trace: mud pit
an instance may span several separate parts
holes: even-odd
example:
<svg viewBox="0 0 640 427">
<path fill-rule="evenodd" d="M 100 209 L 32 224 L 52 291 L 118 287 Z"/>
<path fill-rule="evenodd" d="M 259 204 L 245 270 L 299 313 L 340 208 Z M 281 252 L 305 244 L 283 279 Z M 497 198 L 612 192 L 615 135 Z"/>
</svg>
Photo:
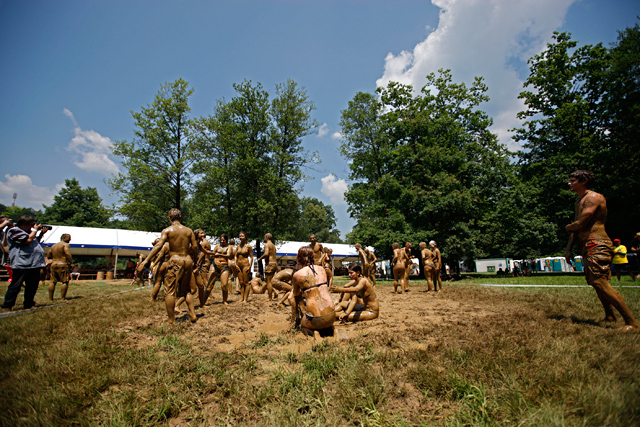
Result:
<svg viewBox="0 0 640 427">
<path fill-rule="evenodd" d="M 316 343 L 313 338 L 290 329 L 291 308 L 287 303 L 283 308 L 268 300 L 266 294 L 251 295 L 249 303 L 239 303 L 239 294 L 230 293 L 228 306 L 222 305 L 220 293 L 215 291 L 204 308 L 196 308 L 197 322 L 190 325 L 186 305 L 181 306 L 182 311 L 176 314 L 176 324 L 186 326 L 184 337 L 192 341 L 195 347 L 204 351 L 263 353 L 271 351 L 301 353 L 308 351 Z M 450 288 L 438 293 L 426 292 L 428 287 L 412 284 L 407 294 L 394 294 L 390 282 L 375 287 L 381 308 L 380 316 L 372 321 L 353 323 L 335 323 L 339 341 L 389 333 L 396 337 L 404 337 L 403 348 L 426 348 L 430 343 L 429 337 L 421 336 L 419 340 L 410 339 L 419 331 L 471 322 L 495 315 L 500 311 L 496 305 L 482 299 L 474 301 L 468 298 L 469 289 L 465 290 Z M 164 303 L 161 299 L 156 302 L 157 312 L 152 318 L 140 319 L 141 323 L 167 324 Z M 335 301 L 339 294 L 332 294 Z M 266 346 L 266 343 L 279 344 Z M 334 338 L 324 338 L 330 341 Z"/>
</svg>

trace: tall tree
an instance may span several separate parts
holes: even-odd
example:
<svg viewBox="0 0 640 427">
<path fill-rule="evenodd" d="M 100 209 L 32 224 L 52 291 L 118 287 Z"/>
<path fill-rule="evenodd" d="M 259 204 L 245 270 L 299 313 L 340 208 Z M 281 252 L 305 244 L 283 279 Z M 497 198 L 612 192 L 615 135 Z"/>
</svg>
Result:
<svg viewBox="0 0 640 427">
<path fill-rule="evenodd" d="M 326 205 L 316 198 L 304 197 L 300 199 L 299 226 L 293 239 L 297 241 L 306 241 L 311 234 L 315 234 L 318 241 L 325 243 L 342 243 L 339 231 L 335 228 L 336 224 L 335 212 L 332 206 Z"/>
<path fill-rule="evenodd" d="M 516 130 L 515 138 L 525 149 L 520 154 L 519 166 L 522 179 L 534 189 L 529 198 L 555 230 L 555 237 L 545 240 L 545 249 L 548 253 L 559 252 L 567 238 L 563 227 L 573 216 L 573 202 L 576 198 L 567 188 L 567 174 L 578 169 L 588 169 L 595 173 L 598 182 L 594 188 L 607 197 L 609 210 L 608 230 L 624 239 L 630 237 L 635 231 L 633 227 L 640 217 L 635 206 L 640 190 L 635 172 L 640 144 L 637 138 L 640 70 L 640 56 L 638 52 L 638 25 L 619 34 L 618 43 L 608 50 L 602 44 L 579 46 L 568 33 L 555 33 L 546 50 L 530 59 L 530 75 L 520 96 L 528 108 L 517 115 L 524 120 L 523 126 Z"/>
<path fill-rule="evenodd" d="M 315 105 L 309 99 L 305 90 L 299 87 L 295 81 L 289 79 L 285 83 L 276 85 L 275 97 L 271 103 L 270 115 L 272 123 L 270 136 L 273 153 L 271 157 L 275 180 L 273 185 L 274 199 L 278 201 L 274 207 L 272 228 L 283 232 L 283 238 L 291 238 L 293 230 L 287 225 L 291 224 L 291 219 L 295 214 L 298 201 L 299 184 L 305 177 L 302 169 L 316 161 L 315 154 L 307 154 L 302 145 L 302 138 L 316 131 L 317 122 L 311 118 L 311 112 L 315 109 Z"/>
<path fill-rule="evenodd" d="M 310 156 L 302 149 L 302 138 L 314 129 L 316 123 L 309 117 L 313 107 L 304 90 L 291 80 L 276 87 L 276 97 L 270 102 L 268 93 L 259 83 L 254 85 L 249 81 L 234 85 L 237 94 L 229 101 L 219 100 L 211 116 L 198 120 L 196 127 L 200 146 L 204 155 L 197 164 L 195 170 L 203 178 L 198 184 L 193 202 L 196 222 L 217 233 L 226 232 L 235 235 L 244 229 L 251 237 L 260 239 L 265 233 L 270 232 L 278 239 L 286 239 L 292 237 L 297 226 L 298 184 L 304 177 L 301 169 L 309 163 Z"/>
<path fill-rule="evenodd" d="M 52 224 L 82 227 L 90 227 L 105 228 L 109 226 L 110 211 L 104 206 L 96 188 L 90 187 L 83 189 L 76 178 L 65 179 L 65 185 L 60 191 L 58 195 L 54 196 L 54 202 L 49 206 L 44 206 L 45 211 L 41 221 Z"/>
<path fill-rule="evenodd" d="M 507 150 L 488 129 L 493 122 L 478 106 L 487 100 L 485 84 L 478 77 L 469 88 L 463 83 L 454 83 L 449 71 L 441 70 L 438 75 L 430 73 L 420 93 L 414 94 L 412 87 L 392 82 L 387 87 L 378 89 L 379 97 L 359 93 L 343 112 L 341 124 L 345 140 L 341 150 L 351 161 L 351 178 L 356 181 L 345 195 L 351 216 L 359 222 L 347 239 L 376 247 L 376 251 L 390 256 L 392 243 L 410 241 L 416 245 L 422 240 L 437 239 L 445 256 L 454 259 L 472 258 L 485 255 L 487 247 L 483 247 L 482 220 L 492 211 L 502 188 L 507 184 L 506 177 L 510 167 Z"/>
<path fill-rule="evenodd" d="M 134 223 L 138 229 L 154 231 L 162 228 L 167 224 L 166 213 L 172 208 L 181 208 L 189 190 L 192 165 L 195 159 L 194 144 L 192 134 L 192 120 L 189 116 L 190 108 L 187 102 L 193 91 L 185 80 L 179 79 L 174 82 L 163 84 L 153 102 L 139 112 L 131 112 L 136 124 L 135 137 L 132 141 L 118 141 L 114 144 L 113 153 L 122 157 L 122 165 L 127 170 L 109 181 L 111 188 L 120 195 L 119 212 Z"/>
</svg>

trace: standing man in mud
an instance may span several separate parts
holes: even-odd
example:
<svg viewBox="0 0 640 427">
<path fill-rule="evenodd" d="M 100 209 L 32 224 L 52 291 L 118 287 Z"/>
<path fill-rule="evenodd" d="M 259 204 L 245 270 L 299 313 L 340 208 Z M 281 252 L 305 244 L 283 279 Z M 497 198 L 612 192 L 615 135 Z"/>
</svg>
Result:
<svg viewBox="0 0 640 427">
<path fill-rule="evenodd" d="M 607 207 L 605 197 L 588 188 L 595 179 L 592 172 L 584 170 L 578 170 L 569 175 L 569 188 L 580 197 L 575 203 L 575 221 L 564 228 L 571 233 L 565 255 L 567 262 L 573 263 L 572 247 L 577 244 L 581 246 L 586 280 L 595 290 L 605 312 L 604 322 L 616 322 L 614 308 L 620 313 L 626 325 L 620 330 L 627 331 L 638 331 L 640 327 L 619 292 L 612 287 L 609 282 L 611 275 L 610 265 L 613 254 L 613 245 L 605 230 L 605 224 L 607 213 Z"/>
<path fill-rule="evenodd" d="M 442 285 L 441 274 L 442 264 L 441 251 L 437 248 L 437 244 L 434 240 L 430 240 L 429 245 L 434 257 L 433 261 L 434 265 L 434 273 L 433 271 L 434 279 L 434 284 L 437 289 L 442 290 Z"/>
<path fill-rule="evenodd" d="M 70 266 L 72 263 L 72 257 L 70 251 L 70 247 L 69 243 L 71 239 L 71 235 L 66 233 L 61 236 L 61 241 L 52 246 L 49 252 L 49 258 L 52 258 L 50 283 L 48 288 L 50 301 L 53 301 L 55 289 L 57 282 L 61 282 L 61 299 L 65 301 L 70 279 Z"/>
<path fill-rule="evenodd" d="M 165 301 L 169 324 L 175 324 L 175 298 L 184 296 L 187 303 L 191 322 L 196 322 L 193 299 L 190 289 L 194 263 L 190 253 L 197 247 L 197 242 L 192 230 L 181 224 L 182 216 L 180 210 L 174 208 L 170 210 L 168 217 L 172 225 L 164 229 L 161 234 L 160 240 L 154 247 L 149 255 L 138 265 L 137 272 L 140 276 L 148 264 L 168 241 L 169 245 L 169 259 L 165 279 Z"/>
<path fill-rule="evenodd" d="M 267 290 L 269 297 L 270 302 L 273 298 L 273 294 L 272 279 L 276 272 L 279 270 L 276 259 L 276 248 L 272 241 L 273 237 L 271 233 L 267 233 L 264 238 L 265 246 L 265 251 L 263 255 L 256 260 L 259 262 L 263 259 L 267 259 L 269 261 L 265 267 L 265 279 L 267 287 Z"/>
<path fill-rule="evenodd" d="M 376 262 L 380 260 L 376 256 L 373 251 L 371 251 L 367 248 L 365 248 L 364 251 L 365 252 L 368 266 L 368 271 L 364 272 L 364 276 L 368 278 L 374 287 L 376 286 Z"/>
<path fill-rule="evenodd" d="M 313 234 L 309 236 L 310 241 L 310 245 L 308 246 L 313 249 L 314 255 L 314 265 L 318 265 L 323 266 L 324 252 L 322 244 L 318 243 L 314 234 Z"/>
</svg>

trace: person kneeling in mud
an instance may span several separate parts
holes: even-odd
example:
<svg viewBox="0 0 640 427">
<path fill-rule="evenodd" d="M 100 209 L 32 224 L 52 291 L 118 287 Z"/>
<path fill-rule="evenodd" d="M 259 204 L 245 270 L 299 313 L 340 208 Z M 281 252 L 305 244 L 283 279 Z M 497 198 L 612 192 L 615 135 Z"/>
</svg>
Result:
<svg viewBox="0 0 640 427">
<path fill-rule="evenodd" d="M 374 288 L 369 279 L 363 276 L 361 266 L 353 263 L 349 268 L 349 277 L 353 280 L 343 287 L 332 286 L 330 290 L 334 292 L 350 293 L 354 295 L 347 301 L 342 301 L 336 309 L 337 312 L 344 310 L 344 313 L 339 316 L 340 321 L 350 320 L 354 322 L 358 321 L 373 320 L 379 316 L 379 303 Z"/>
<path fill-rule="evenodd" d="M 306 245 L 299 249 L 297 256 L 297 263 L 292 280 L 292 289 L 289 299 L 292 309 L 292 315 L 296 325 L 306 334 L 319 338 L 321 329 L 333 333 L 333 325 L 336 319 L 334 303 L 329 292 L 326 273 L 323 267 L 314 265 L 314 250 Z M 306 312 L 303 316 L 298 308 L 304 300 L 306 307 Z"/>
</svg>

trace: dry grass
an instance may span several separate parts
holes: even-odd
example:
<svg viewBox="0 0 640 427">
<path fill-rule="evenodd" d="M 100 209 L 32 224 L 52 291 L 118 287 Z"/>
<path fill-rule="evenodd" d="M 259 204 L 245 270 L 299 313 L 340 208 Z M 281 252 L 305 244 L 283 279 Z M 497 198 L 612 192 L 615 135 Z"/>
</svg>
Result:
<svg viewBox="0 0 640 427">
<path fill-rule="evenodd" d="M 72 304 L 0 319 L 0 424 L 10 426 L 55 425 L 141 426 L 146 425 L 362 425 L 373 426 L 402 425 L 615 426 L 640 425 L 640 334 L 622 334 L 612 326 L 598 325 L 594 320 L 603 316 L 592 288 L 483 288 L 463 282 L 446 286 L 443 294 L 424 294 L 422 282 L 413 282 L 408 295 L 391 295 L 388 282 L 377 287 L 382 306 L 381 318 L 367 324 L 339 326 L 346 339 L 316 343 L 285 328 L 269 328 L 261 316 L 274 312 L 279 326 L 287 313 L 268 304 L 262 296 L 255 296 L 252 304 L 209 305 L 195 326 L 183 321 L 171 327 L 166 325 L 162 302 L 149 304 L 149 289 L 99 299 L 79 298 Z M 640 317 L 640 288 L 619 288 L 633 311 Z M 582 285 L 581 278 L 533 278 L 531 283 L 550 281 Z M 87 283 L 83 292 L 93 295 L 107 289 Z M 79 295 L 80 290 L 71 289 L 69 295 Z"/>
</svg>

